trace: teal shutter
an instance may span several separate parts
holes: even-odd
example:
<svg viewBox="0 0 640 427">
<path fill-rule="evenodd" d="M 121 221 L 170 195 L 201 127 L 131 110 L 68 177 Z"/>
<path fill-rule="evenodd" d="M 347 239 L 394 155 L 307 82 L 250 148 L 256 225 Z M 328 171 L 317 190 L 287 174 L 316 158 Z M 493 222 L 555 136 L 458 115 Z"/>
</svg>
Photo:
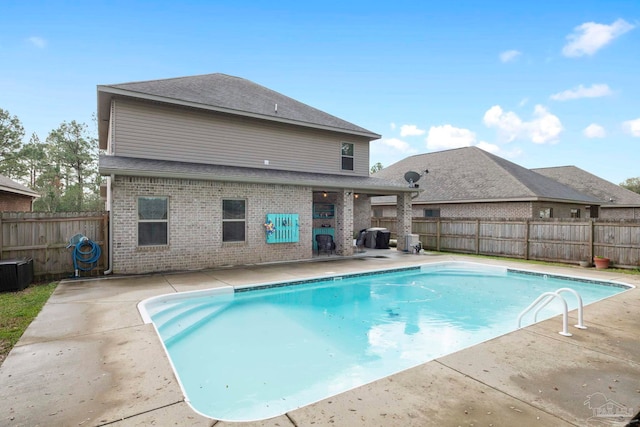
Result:
<svg viewBox="0 0 640 427">
<path fill-rule="evenodd" d="M 266 243 L 276 243 L 299 242 L 299 214 L 267 214 L 266 217 L 265 227 L 266 233 Z"/>
</svg>

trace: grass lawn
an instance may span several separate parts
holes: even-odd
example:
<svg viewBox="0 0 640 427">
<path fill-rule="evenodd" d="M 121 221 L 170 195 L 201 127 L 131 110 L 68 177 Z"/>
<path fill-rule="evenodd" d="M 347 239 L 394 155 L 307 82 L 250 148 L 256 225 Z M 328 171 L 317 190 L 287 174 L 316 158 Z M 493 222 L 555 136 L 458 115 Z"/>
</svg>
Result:
<svg viewBox="0 0 640 427">
<path fill-rule="evenodd" d="M 53 282 L 48 284 L 42 284 L 32 285 L 21 291 L 0 293 L 0 364 L 2 363 L 10 351 L 17 342 L 31 322 L 34 320 L 57 286 L 57 282 Z"/>
</svg>

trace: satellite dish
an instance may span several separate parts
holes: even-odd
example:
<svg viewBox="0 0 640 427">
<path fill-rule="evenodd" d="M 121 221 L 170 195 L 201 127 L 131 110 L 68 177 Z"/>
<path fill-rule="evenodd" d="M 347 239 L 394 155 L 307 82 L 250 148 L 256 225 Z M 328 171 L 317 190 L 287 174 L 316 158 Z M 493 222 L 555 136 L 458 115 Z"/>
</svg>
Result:
<svg viewBox="0 0 640 427">
<path fill-rule="evenodd" d="M 410 187 L 417 187 L 416 183 L 421 177 L 422 176 L 418 173 L 413 171 L 409 171 L 404 174 L 404 179 L 408 182 Z"/>
</svg>

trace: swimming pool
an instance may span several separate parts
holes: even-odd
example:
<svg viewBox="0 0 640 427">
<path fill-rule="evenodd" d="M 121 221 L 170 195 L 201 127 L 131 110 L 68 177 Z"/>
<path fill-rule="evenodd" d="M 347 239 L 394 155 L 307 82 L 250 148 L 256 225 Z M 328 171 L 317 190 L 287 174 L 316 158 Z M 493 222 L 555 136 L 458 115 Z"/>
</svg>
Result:
<svg viewBox="0 0 640 427">
<path fill-rule="evenodd" d="M 470 263 L 449 262 L 399 269 L 250 287 L 223 288 L 155 297 L 141 302 L 140 309 L 146 322 L 153 322 L 163 342 L 187 400 L 196 411 L 212 418 L 230 421 L 249 421 L 272 417 L 495 337 L 516 329 L 518 314 L 543 292 L 569 287 L 579 292 L 585 305 L 625 290 L 628 286 L 618 283 L 555 276 Z M 540 320 L 560 313 L 560 301 L 555 301 L 537 315 Z M 565 298 L 571 309 L 576 307 L 576 299 L 569 295 Z"/>
</svg>

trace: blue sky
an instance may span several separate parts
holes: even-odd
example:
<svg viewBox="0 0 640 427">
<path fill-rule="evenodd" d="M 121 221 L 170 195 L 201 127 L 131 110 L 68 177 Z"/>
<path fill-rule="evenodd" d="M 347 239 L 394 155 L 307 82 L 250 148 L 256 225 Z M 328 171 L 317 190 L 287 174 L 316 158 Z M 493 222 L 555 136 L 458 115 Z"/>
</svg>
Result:
<svg viewBox="0 0 640 427">
<path fill-rule="evenodd" d="M 574 165 L 615 183 L 640 175 L 640 0 L 522 1 L 380 2 L 364 1 L 241 1 L 103 1 L 81 2 L 3 0 L 0 16 L 0 107 L 21 119 L 28 137 L 35 132 L 42 140 L 64 121 L 77 120 L 91 125 L 96 106 L 96 85 L 222 72 L 245 78 L 383 135 L 371 144 L 371 163 L 391 164 L 409 155 L 475 145 L 528 168 Z"/>
</svg>

